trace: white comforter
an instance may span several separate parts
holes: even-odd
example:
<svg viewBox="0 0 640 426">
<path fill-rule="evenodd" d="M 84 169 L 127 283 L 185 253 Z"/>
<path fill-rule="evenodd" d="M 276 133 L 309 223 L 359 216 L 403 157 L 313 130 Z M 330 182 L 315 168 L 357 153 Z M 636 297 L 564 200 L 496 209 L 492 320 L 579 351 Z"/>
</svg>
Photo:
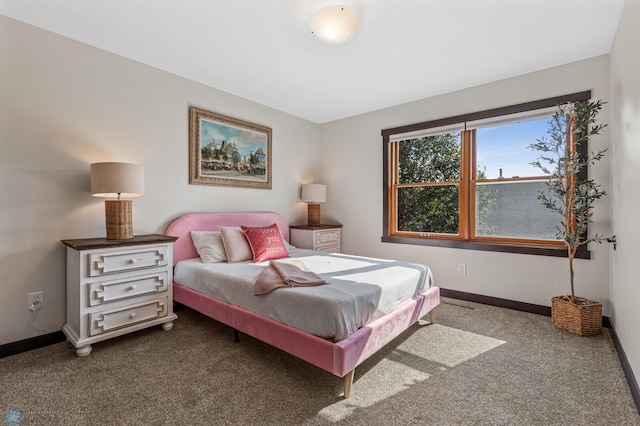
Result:
<svg viewBox="0 0 640 426">
<path fill-rule="evenodd" d="M 248 262 L 234 263 L 202 263 L 199 258 L 182 261 L 177 264 L 174 271 L 174 282 L 228 303 L 241 307 L 314 335 L 336 341 L 342 340 L 364 325 L 396 309 L 433 284 L 431 272 L 427 266 L 412 263 L 306 250 L 295 248 L 289 254 L 303 261 L 308 268 L 323 277 L 330 284 L 311 287 L 282 288 L 265 295 L 253 296 L 254 283 L 267 262 L 257 264 Z"/>
</svg>

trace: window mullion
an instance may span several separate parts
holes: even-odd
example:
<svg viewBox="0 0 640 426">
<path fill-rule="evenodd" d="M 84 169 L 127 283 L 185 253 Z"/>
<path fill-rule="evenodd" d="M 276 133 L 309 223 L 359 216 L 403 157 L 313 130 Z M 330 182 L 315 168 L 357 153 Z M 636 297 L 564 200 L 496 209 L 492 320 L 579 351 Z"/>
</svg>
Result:
<svg viewBox="0 0 640 426">
<path fill-rule="evenodd" d="M 461 132 L 461 159 L 460 182 L 460 202 L 459 211 L 460 237 L 466 240 L 469 239 L 471 213 L 470 212 L 471 205 L 470 190 L 470 178 L 471 157 L 473 152 L 471 144 L 471 135 L 473 131 L 465 130 Z"/>
<path fill-rule="evenodd" d="M 397 224 L 398 209 L 397 200 L 397 195 L 399 180 L 399 158 L 398 152 L 399 146 L 399 142 L 391 142 L 389 151 L 390 161 L 390 168 L 389 172 L 390 182 L 388 195 L 390 200 L 388 210 L 390 225 L 390 229 L 391 233 L 396 233 L 398 229 Z"/>
<path fill-rule="evenodd" d="M 469 174 L 470 172 L 469 181 L 469 213 L 468 217 L 469 225 L 469 239 L 474 239 L 476 235 L 476 183 L 478 171 L 477 170 L 477 161 L 476 138 L 476 129 L 468 130 L 469 134 L 470 155 Z"/>
</svg>

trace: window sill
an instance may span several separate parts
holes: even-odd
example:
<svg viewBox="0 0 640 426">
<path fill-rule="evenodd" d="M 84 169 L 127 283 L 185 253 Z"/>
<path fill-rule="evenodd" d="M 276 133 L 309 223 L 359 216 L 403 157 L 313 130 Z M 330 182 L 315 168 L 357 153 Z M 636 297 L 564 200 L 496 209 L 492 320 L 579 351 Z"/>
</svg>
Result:
<svg viewBox="0 0 640 426">
<path fill-rule="evenodd" d="M 437 239 L 417 238 L 390 236 L 382 236 L 381 241 L 387 243 L 416 245 L 442 247 L 447 248 L 464 249 L 510 253 L 536 255 L 559 257 L 568 257 L 567 248 L 549 248 L 501 244 Z M 577 252 L 575 258 L 584 259 L 591 259 L 590 252 L 582 245 Z"/>
</svg>

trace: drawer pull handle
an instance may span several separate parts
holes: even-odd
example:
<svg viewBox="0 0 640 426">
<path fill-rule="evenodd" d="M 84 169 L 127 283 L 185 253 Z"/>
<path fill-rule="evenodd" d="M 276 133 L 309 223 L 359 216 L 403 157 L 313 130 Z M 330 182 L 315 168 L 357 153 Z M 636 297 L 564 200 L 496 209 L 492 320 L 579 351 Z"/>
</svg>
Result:
<svg viewBox="0 0 640 426">
<path fill-rule="evenodd" d="M 132 291 L 136 289 L 136 286 L 134 285 L 132 285 L 128 287 L 128 290 Z"/>
<path fill-rule="evenodd" d="M 129 316 L 130 319 L 132 319 L 136 317 L 136 314 L 135 313 L 131 313 Z"/>
<path fill-rule="evenodd" d="M 133 258 L 135 259 L 130 259 L 129 262 L 131 264 L 135 264 L 137 261 L 137 259 Z"/>
</svg>

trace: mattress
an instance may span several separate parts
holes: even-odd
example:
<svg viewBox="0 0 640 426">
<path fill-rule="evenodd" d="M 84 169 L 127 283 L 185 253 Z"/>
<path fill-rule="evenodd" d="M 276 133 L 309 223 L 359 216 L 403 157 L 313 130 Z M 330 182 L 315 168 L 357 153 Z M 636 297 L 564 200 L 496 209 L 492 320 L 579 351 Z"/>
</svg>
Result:
<svg viewBox="0 0 640 426">
<path fill-rule="evenodd" d="M 315 251 L 293 248 L 289 255 L 304 262 L 305 266 L 325 279 L 330 284 L 311 287 L 297 287 L 277 289 L 265 295 L 254 296 L 253 289 L 256 279 L 269 262 L 257 263 L 246 262 L 230 263 L 202 263 L 199 258 L 180 261 L 175 265 L 174 282 L 227 303 L 232 304 L 319 337 L 338 341 L 347 337 L 358 329 L 400 307 L 434 284 L 430 269 L 424 265 L 406 262 Z"/>
</svg>

